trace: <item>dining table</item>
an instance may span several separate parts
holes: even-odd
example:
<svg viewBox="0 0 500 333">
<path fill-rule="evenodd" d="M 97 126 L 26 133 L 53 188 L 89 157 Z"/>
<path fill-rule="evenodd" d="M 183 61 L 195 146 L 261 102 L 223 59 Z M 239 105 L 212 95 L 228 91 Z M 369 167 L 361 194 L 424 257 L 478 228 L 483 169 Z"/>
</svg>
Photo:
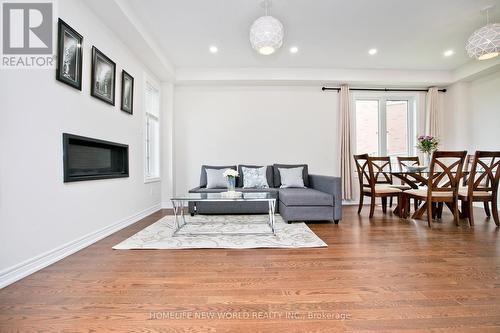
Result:
<svg viewBox="0 0 500 333">
<path fill-rule="evenodd" d="M 389 172 L 393 177 L 397 178 L 401 181 L 401 185 L 407 185 L 411 187 L 411 189 L 418 189 L 428 185 L 429 177 L 437 178 L 442 172 L 435 171 L 431 174 L 428 168 L 421 170 L 411 170 L 406 168 L 404 169 L 397 169 Z M 406 197 L 403 191 L 398 198 L 398 205 L 393 212 L 401 218 L 409 218 L 409 208 L 406 204 Z M 427 210 L 427 201 L 424 201 L 411 217 L 415 219 L 420 219 Z M 459 181 L 464 181 L 464 186 L 469 172 L 462 170 L 461 175 L 462 179 Z M 447 203 L 445 204 L 452 210 L 451 204 Z"/>
</svg>

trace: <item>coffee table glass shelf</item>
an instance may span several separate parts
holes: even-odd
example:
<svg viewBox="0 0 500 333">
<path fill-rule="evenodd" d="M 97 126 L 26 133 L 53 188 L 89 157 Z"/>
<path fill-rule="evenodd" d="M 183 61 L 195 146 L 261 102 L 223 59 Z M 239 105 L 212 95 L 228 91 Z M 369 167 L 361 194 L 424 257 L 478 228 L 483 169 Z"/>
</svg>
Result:
<svg viewBox="0 0 500 333">
<path fill-rule="evenodd" d="M 186 217 L 185 210 L 190 202 L 194 203 L 195 205 L 199 202 L 256 202 L 267 202 L 269 207 L 268 212 L 269 217 L 268 222 L 271 231 L 267 233 L 224 233 L 224 235 L 276 235 L 275 230 L 275 222 L 276 194 L 267 192 L 254 192 L 246 193 L 238 192 L 234 193 L 228 192 L 221 192 L 219 193 L 189 193 L 171 198 L 171 200 L 173 207 L 176 230 L 174 232 L 172 236 L 203 236 L 220 235 L 220 233 L 178 233 L 186 224 L 194 225 L 199 224 L 218 223 L 216 222 L 192 222 L 186 221 Z"/>
</svg>

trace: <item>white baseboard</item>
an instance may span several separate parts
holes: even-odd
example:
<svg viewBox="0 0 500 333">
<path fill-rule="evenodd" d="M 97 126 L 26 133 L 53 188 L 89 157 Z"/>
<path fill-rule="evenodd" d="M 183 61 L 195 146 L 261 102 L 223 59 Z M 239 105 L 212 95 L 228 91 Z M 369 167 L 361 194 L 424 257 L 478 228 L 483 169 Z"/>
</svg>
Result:
<svg viewBox="0 0 500 333">
<path fill-rule="evenodd" d="M 0 289 L 21 279 L 70 255 L 108 236 L 132 224 L 161 209 L 161 204 L 157 204 L 115 223 L 70 242 L 51 250 L 1 271 L 0 272 Z"/>
</svg>

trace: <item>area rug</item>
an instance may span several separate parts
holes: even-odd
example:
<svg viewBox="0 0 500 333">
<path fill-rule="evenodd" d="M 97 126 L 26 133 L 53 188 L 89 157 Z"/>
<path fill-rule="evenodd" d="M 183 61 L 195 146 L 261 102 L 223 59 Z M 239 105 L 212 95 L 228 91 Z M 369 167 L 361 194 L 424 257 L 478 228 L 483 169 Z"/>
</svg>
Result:
<svg viewBox="0 0 500 333">
<path fill-rule="evenodd" d="M 186 216 L 188 223 L 181 228 L 175 237 L 171 237 L 175 230 L 174 216 L 167 216 L 154 223 L 127 239 L 112 248 L 121 250 L 134 249 L 183 249 L 216 248 L 246 249 L 253 248 L 295 248 L 328 247 L 305 223 L 296 223 L 288 224 L 284 222 L 280 215 L 276 215 L 275 222 L 276 235 L 251 235 L 257 233 L 268 233 L 272 230 L 267 223 L 268 215 L 196 215 L 195 217 Z M 201 233 L 209 235 L 188 235 L 193 233 Z M 239 235 L 229 235 L 235 233 Z"/>
</svg>

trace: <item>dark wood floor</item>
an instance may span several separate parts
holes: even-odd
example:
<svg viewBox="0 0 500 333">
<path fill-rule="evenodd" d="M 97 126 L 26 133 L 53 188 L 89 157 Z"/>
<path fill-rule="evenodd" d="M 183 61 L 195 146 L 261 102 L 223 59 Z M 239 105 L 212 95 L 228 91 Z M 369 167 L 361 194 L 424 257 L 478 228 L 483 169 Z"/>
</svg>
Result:
<svg viewBox="0 0 500 333">
<path fill-rule="evenodd" d="M 145 250 L 127 251 L 111 250 L 112 246 L 157 220 L 168 212 L 159 212 L 87 248 L 0 291 L 0 332 L 22 331 L 45 332 L 115 331 L 122 332 L 321 332 L 339 331 L 379 332 L 500 332 L 500 252 L 499 229 L 478 210 L 475 228 L 470 229 L 463 220 L 457 228 L 448 213 L 429 231 L 425 221 L 400 220 L 391 214 L 383 215 L 378 207 L 375 218 L 369 220 L 367 207 L 359 217 L 353 207 L 345 207 L 343 221 L 338 225 L 316 223 L 308 226 L 330 246 L 322 249 L 191 250 Z"/>
</svg>

